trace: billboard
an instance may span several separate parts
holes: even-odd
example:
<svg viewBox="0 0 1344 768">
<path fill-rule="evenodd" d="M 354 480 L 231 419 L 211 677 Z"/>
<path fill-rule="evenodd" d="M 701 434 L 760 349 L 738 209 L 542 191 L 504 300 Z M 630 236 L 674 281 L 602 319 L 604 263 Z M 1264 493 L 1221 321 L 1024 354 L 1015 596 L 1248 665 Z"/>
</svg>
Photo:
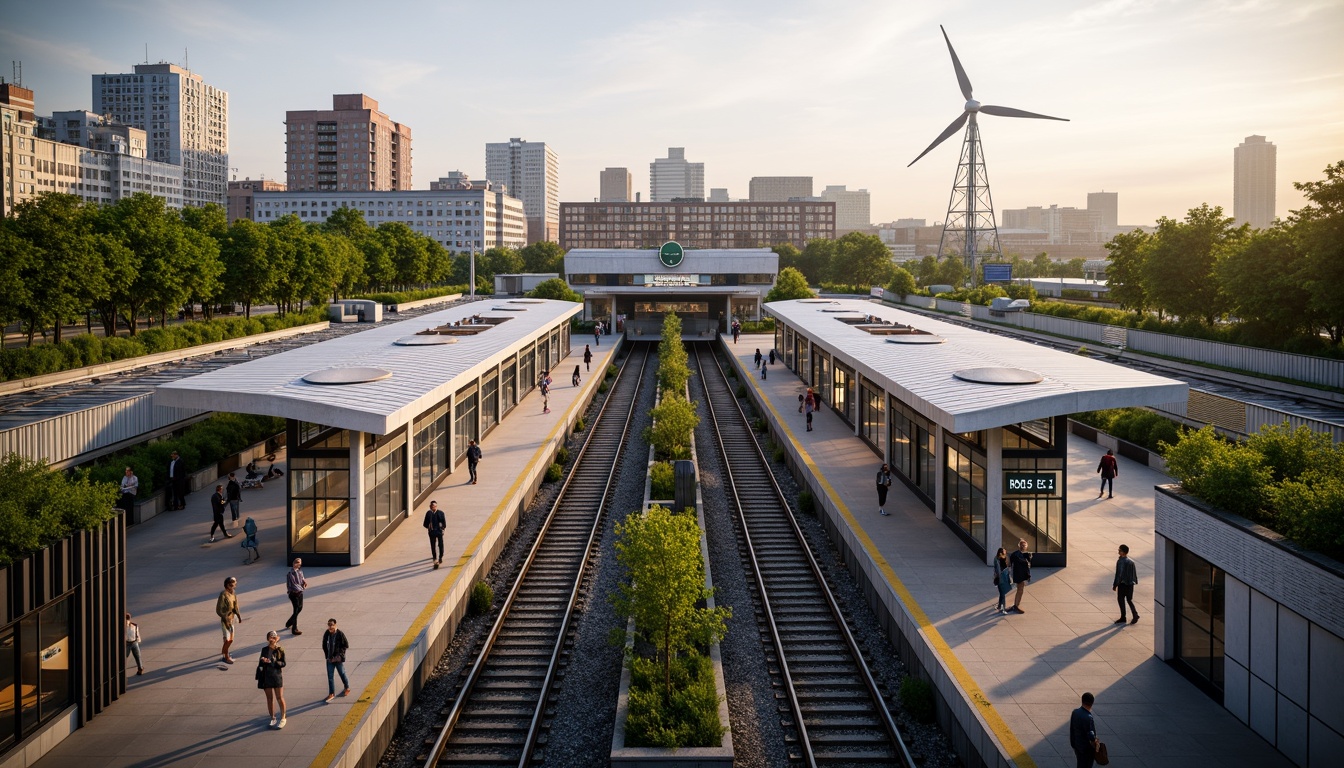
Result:
<svg viewBox="0 0 1344 768">
<path fill-rule="evenodd" d="M 984 282 L 988 283 L 1007 282 L 1011 282 L 1012 278 L 1012 265 L 1005 263 L 983 263 Z"/>
</svg>

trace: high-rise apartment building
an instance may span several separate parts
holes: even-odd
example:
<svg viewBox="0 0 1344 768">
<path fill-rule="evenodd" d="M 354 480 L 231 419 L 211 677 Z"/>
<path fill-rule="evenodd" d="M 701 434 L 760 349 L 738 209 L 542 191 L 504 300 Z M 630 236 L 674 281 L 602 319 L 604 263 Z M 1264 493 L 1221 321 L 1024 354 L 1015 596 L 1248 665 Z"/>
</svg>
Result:
<svg viewBox="0 0 1344 768">
<path fill-rule="evenodd" d="M 412 188 L 412 137 L 410 128 L 391 119 L 379 109 L 378 102 L 364 94 L 336 94 L 330 110 L 286 111 L 286 151 L 287 189 L 291 191 L 377 191 L 408 190 Z"/>
<path fill-rule="evenodd" d="M 668 158 L 656 158 L 650 165 L 650 202 L 663 202 L 705 200 L 704 163 L 690 163 L 685 158 L 685 149 L 681 147 L 670 147 L 668 151 Z"/>
<path fill-rule="evenodd" d="M 148 159 L 181 167 L 183 199 L 186 206 L 200 206 L 209 203 L 226 204 L 228 171 L 228 93 L 205 83 L 200 75 L 171 63 L 135 65 L 133 73 L 92 75 L 92 111 L 145 131 L 148 139 Z"/>
<path fill-rule="evenodd" d="M 600 202 L 630 202 L 632 198 L 632 186 L 631 175 L 627 168 L 621 167 L 603 169 L 600 175 L 600 193 L 599 198 Z"/>
<path fill-rule="evenodd" d="M 754 202 L 787 202 L 792 199 L 804 199 L 811 198 L 813 194 L 813 177 L 800 176 L 798 177 L 751 177 L 749 184 L 749 201 Z"/>
<path fill-rule="evenodd" d="M 1087 210 L 1098 213 L 1099 217 L 1098 226 L 1107 232 L 1118 229 L 1118 193 L 1108 192 L 1087 193 Z"/>
<path fill-rule="evenodd" d="M 286 183 L 273 180 L 263 179 L 254 180 L 249 177 L 242 180 L 232 180 L 228 182 L 228 220 L 230 224 L 241 219 L 253 220 L 254 204 L 254 193 L 259 192 L 281 192 L 286 191 Z"/>
<path fill-rule="evenodd" d="M 801 249 L 810 240 L 835 238 L 836 205 L 829 202 L 756 203 L 741 201 L 722 203 L 691 202 L 646 203 L 561 203 L 560 245 L 567 250 L 575 248 L 655 248 L 672 239 L 685 247 L 707 249 L 768 247 L 781 243 L 790 243 Z"/>
<path fill-rule="evenodd" d="M 1276 216 L 1276 146 L 1261 135 L 1251 135 L 1234 150 L 1234 193 L 1233 214 L 1237 224 L 1248 223 L 1254 228 L 1263 229 L 1270 227 Z"/>
<path fill-rule="evenodd" d="M 519 138 L 511 138 L 508 142 L 486 143 L 486 177 L 489 181 L 506 185 L 508 194 L 522 201 L 527 221 L 527 242 L 554 241 L 559 238 L 559 181 L 558 158 L 554 150 L 542 142 L 529 142 Z"/>
<path fill-rule="evenodd" d="M 843 185 L 829 185 L 817 197 L 823 201 L 835 203 L 836 217 L 836 235 L 841 236 L 850 232 L 867 230 L 871 227 L 870 196 L 868 190 L 864 189 L 850 191 Z"/>
</svg>

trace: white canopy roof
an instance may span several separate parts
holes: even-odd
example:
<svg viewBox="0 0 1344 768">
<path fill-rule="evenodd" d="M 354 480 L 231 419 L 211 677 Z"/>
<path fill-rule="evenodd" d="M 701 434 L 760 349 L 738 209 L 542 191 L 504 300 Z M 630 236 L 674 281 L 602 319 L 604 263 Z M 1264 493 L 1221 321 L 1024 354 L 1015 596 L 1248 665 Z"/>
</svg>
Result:
<svg viewBox="0 0 1344 768">
<path fill-rule="evenodd" d="M 527 299 L 500 299 L 468 303 L 406 321 L 381 324 L 369 330 L 158 386 L 155 395 L 156 404 L 285 417 L 378 434 L 387 434 L 411 420 L 570 317 L 582 311 L 582 305 L 570 302 Z M 454 343 L 435 346 L 399 346 L 395 342 L 423 330 L 470 318 L 477 313 L 484 318 L 511 318 L 475 335 L 453 337 Z M 303 376 L 331 368 L 379 368 L 391 373 L 390 377 L 358 384 L 323 385 L 304 382 Z"/>
<path fill-rule="evenodd" d="M 1109 408 L 1184 403 L 1188 396 L 1187 383 L 912 313 L 876 302 L 852 299 L 823 302 L 807 299 L 768 303 L 765 311 L 804 333 L 835 359 L 882 386 L 918 412 L 954 433 L 970 432 L 1047 417 Z M 836 319 L 861 313 L 935 334 L 946 342 L 938 344 L 889 344 L 890 336 L 875 335 Z M 1040 374 L 1042 381 L 1032 384 L 987 384 L 970 382 L 954 377 L 953 372 L 988 367 L 1023 369 Z"/>
</svg>

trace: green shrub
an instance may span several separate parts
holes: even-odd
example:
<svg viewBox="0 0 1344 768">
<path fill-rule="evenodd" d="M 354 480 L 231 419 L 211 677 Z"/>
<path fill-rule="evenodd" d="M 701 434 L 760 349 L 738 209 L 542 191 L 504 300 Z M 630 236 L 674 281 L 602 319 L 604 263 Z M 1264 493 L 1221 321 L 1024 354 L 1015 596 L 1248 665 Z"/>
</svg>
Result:
<svg viewBox="0 0 1344 768">
<path fill-rule="evenodd" d="M 545 482 L 554 482 L 560 480 L 563 475 L 563 466 L 557 463 L 551 463 L 548 467 L 545 473 Z"/>
<path fill-rule="evenodd" d="M 753 421 L 753 427 L 757 433 L 765 433 L 767 430 L 768 424 L 762 417 L 756 417 Z"/>
<path fill-rule="evenodd" d="M 810 516 L 814 516 L 816 512 L 816 504 L 815 499 L 811 492 L 807 490 L 801 490 L 798 496 L 798 505 L 800 513 Z"/>
<path fill-rule="evenodd" d="M 607 380 L 603 380 L 598 386 L 597 390 L 599 394 L 604 394 L 608 391 L 609 387 L 609 383 Z"/>
<path fill-rule="evenodd" d="M 761 321 L 742 321 L 741 328 L 743 334 L 756 333 L 773 333 L 775 329 L 775 322 L 773 318 L 769 318 Z"/>
<path fill-rule="evenodd" d="M 736 389 L 736 396 L 739 398 L 745 398 L 747 395 L 747 389 L 745 386 L 745 384 L 739 383 Z"/>
<path fill-rule="evenodd" d="M 139 497 L 143 498 L 166 485 L 167 466 L 172 451 L 177 450 L 188 471 L 194 472 L 285 430 L 284 418 L 220 412 L 187 428 L 175 437 L 139 445 L 99 459 L 88 468 L 93 481 L 119 484 L 125 466 L 131 466 L 140 481 Z"/>
<path fill-rule="evenodd" d="M 493 589 L 486 581 L 477 581 L 472 587 L 470 594 L 468 606 L 468 613 L 472 616 L 480 616 L 488 614 L 493 604 Z"/>
<path fill-rule="evenodd" d="M 651 481 L 651 499 L 672 499 L 675 493 L 675 472 L 673 463 L 664 461 L 655 463 L 650 466 L 649 473 Z"/>
<path fill-rule="evenodd" d="M 92 528 L 115 515 L 114 505 L 119 494 L 118 485 L 91 480 L 87 472 L 77 472 L 72 475 L 51 471 L 45 461 L 32 461 L 16 453 L 12 453 L 0 460 L 0 566 L 20 560 L 76 531 Z"/>
<path fill-rule="evenodd" d="M 1249 447 L 1228 442 L 1217 435 L 1211 425 L 1200 430 L 1185 432 L 1176 444 L 1167 447 L 1164 455 L 1169 473 L 1181 482 L 1185 489 L 1214 506 L 1268 525 L 1273 524 L 1263 513 L 1272 475 L 1262 456 Z"/>
<path fill-rule="evenodd" d="M 726 370 L 726 377 L 729 379 L 737 379 L 737 374 L 736 369 L 732 367 L 728 367 Z"/>
<path fill-rule="evenodd" d="M 619 368 L 614 364 L 609 364 L 606 370 L 605 378 L 610 379 L 615 377 L 619 372 Z"/>
<path fill-rule="evenodd" d="M 777 463 L 784 464 L 786 457 L 786 453 L 784 447 L 781 445 L 776 445 L 773 449 L 771 453 L 772 460 Z"/>
<path fill-rule="evenodd" d="M 564 465 L 569 463 L 570 454 L 567 447 L 562 446 L 557 451 L 555 461 L 559 464 Z"/>
<path fill-rule="evenodd" d="M 574 432 L 582 432 L 585 428 L 585 420 L 581 416 L 576 419 L 573 429 Z"/>
<path fill-rule="evenodd" d="M 645 439 L 655 448 L 655 455 L 661 458 L 674 458 L 674 449 L 685 448 L 688 454 L 690 441 L 699 420 L 695 404 L 676 396 L 665 396 L 651 412 L 655 424 L 645 430 Z"/>
<path fill-rule="evenodd" d="M 469 285 L 463 284 L 461 285 L 451 285 L 419 290 L 387 293 L 371 293 L 349 298 L 355 298 L 376 301 L 382 304 L 396 304 L 450 295 L 459 293 L 464 294 L 469 293 Z"/>
<path fill-rule="evenodd" d="M 935 703 L 933 686 L 927 681 L 906 675 L 902 680 L 899 692 L 899 698 L 906 713 L 919 722 L 924 723 L 933 723 L 935 712 Z"/>
<path fill-rule="evenodd" d="M 725 729 L 718 719 L 719 698 L 715 685 L 712 662 L 700 655 L 675 658 L 671 667 L 673 691 L 670 701 L 663 701 L 663 669 L 656 661 L 636 657 L 630 659 L 631 681 L 626 729 L 626 747 L 659 747 L 673 749 L 685 747 L 716 747 L 721 745 Z"/>
</svg>

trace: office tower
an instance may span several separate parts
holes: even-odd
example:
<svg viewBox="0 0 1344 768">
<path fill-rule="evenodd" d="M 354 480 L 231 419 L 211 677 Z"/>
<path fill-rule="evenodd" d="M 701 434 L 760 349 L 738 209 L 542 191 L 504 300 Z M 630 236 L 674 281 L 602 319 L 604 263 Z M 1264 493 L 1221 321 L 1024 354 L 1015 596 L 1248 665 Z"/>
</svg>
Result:
<svg viewBox="0 0 1344 768">
<path fill-rule="evenodd" d="M 1087 210 L 1098 213 L 1099 217 L 1098 228 L 1107 231 L 1118 229 L 1118 193 L 1103 192 L 1087 193 Z"/>
<path fill-rule="evenodd" d="M 630 202 L 632 198 L 632 190 L 631 175 L 627 168 L 621 167 L 603 169 L 600 175 L 600 189 L 599 202 Z"/>
<path fill-rule="evenodd" d="M 331 110 L 286 111 L 286 141 L 287 189 L 294 191 L 374 191 L 407 190 L 412 188 L 411 128 L 391 119 L 378 109 L 378 102 L 364 94 L 337 94 L 332 97 L 333 105 Z"/>
<path fill-rule="evenodd" d="M 727 188 L 711 188 L 706 202 L 732 202 Z"/>
<path fill-rule="evenodd" d="M 148 159 L 180 166 L 183 180 L 183 203 L 188 206 L 201 206 L 209 203 L 226 204 L 228 171 L 228 93 L 205 83 L 200 75 L 170 63 L 135 65 L 133 73 L 92 75 L 92 111 L 145 131 L 149 142 Z"/>
<path fill-rule="evenodd" d="M 680 199 L 687 200 L 704 199 L 704 163 L 687 163 L 684 148 L 674 147 L 668 149 L 668 157 L 655 159 L 650 165 L 650 202 L 669 202 Z"/>
<path fill-rule="evenodd" d="M 1276 215 L 1276 146 L 1266 141 L 1265 136 L 1251 135 L 1234 150 L 1234 195 L 1233 214 L 1237 224 L 1249 223 L 1253 228 L 1264 229 L 1272 225 Z"/>
<path fill-rule="evenodd" d="M 713 203 L 703 202 L 638 202 L 616 206 L 598 202 L 562 203 L 560 207 L 560 245 L 567 250 L 574 248 L 655 248 L 672 239 L 688 248 L 748 248 L 767 247 L 786 242 L 804 249 L 808 240 L 835 238 L 836 204 L 828 202 L 810 201 L 755 203 L 745 201 Z"/>
<path fill-rule="evenodd" d="M 486 177 L 489 181 L 506 185 L 507 193 L 522 201 L 527 221 L 527 242 L 531 243 L 545 240 L 554 241 L 559 238 L 559 187 L 558 158 L 555 152 L 543 142 L 529 142 L 519 138 L 512 138 L 507 142 L 486 144 Z"/>
<path fill-rule="evenodd" d="M 811 198 L 813 193 L 813 177 L 800 176 L 798 177 L 751 177 L 749 184 L 749 201 L 754 202 L 786 202 L 792 199 L 804 199 Z"/>
<path fill-rule="evenodd" d="M 253 180 L 249 177 L 242 180 L 232 180 L 228 182 L 228 220 L 230 224 L 241 219 L 253 220 L 254 202 L 254 192 L 281 192 L 286 191 L 286 183 L 264 179 Z"/>
<path fill-rule="evenodd" d="M 836 218 L 835 225 L 836 235 L 840 236 L 855 231 L 863 231 L 871 228 L 870 195 L 866 189 L 851 191 L 847 190 L 845 185 L 829 185 L 818 196 L 819 200 L 836 203 Z"/>
</svg>

